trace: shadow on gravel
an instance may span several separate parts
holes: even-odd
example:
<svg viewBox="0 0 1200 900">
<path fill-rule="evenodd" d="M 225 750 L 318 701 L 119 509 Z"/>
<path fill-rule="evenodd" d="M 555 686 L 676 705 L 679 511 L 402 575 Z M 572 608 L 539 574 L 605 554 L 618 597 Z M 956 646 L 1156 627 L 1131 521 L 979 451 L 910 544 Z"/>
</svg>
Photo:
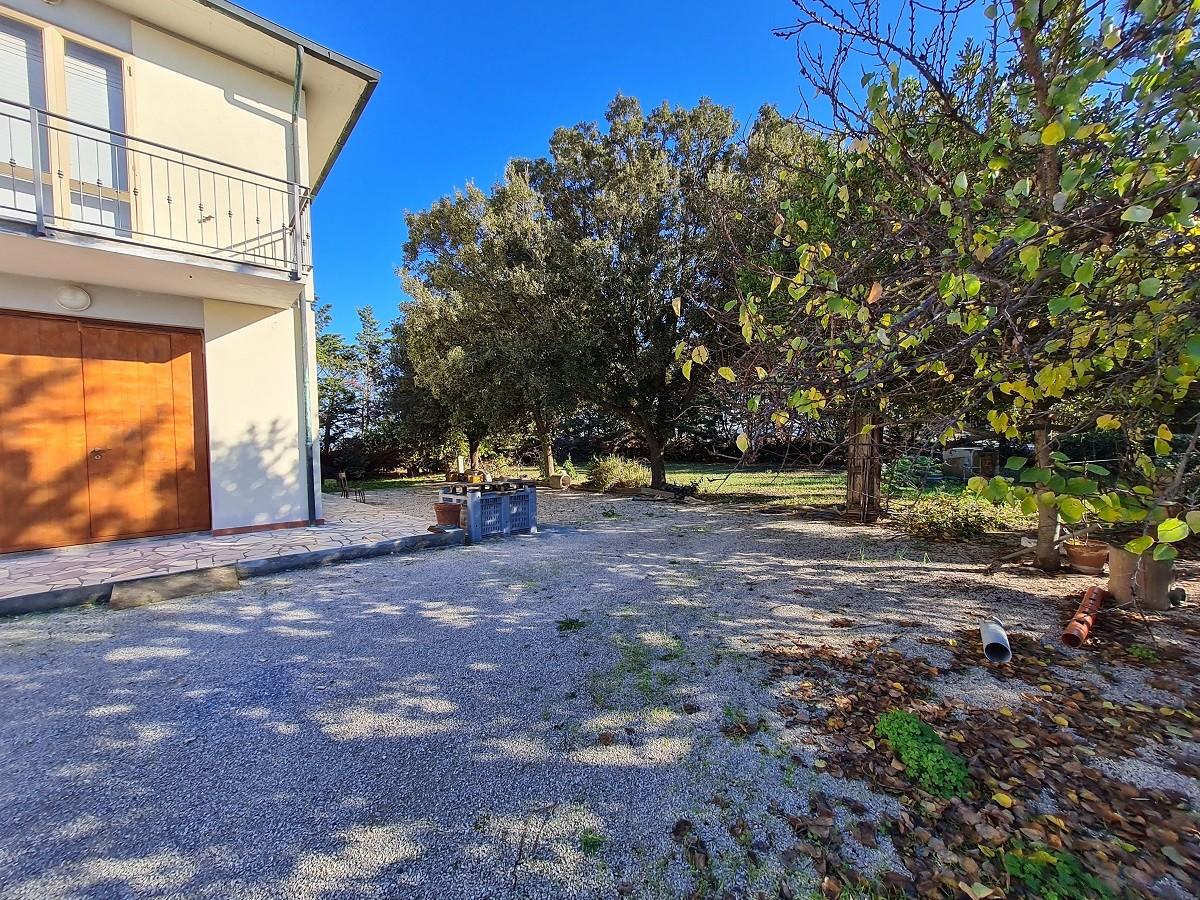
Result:
<svg viewBox="0 0 1200 900">
<path fill-rule="evenodd" d="M 717 677 L 722 661 L 781 631 L 818 638 L 831 632 L 830 616 L 858 615 L 887 631 L 925 628 L 936 611 L 949 631 L 978 603 L 1028 604 L 1028 595 L 978 578 L 977 561 L 935 550 L 942 584 L 931 580 L 925 555 L 861 528 L 826 533 L 773 520 L 626 505 L 613 519 L 549 535 L 414 558 L 378 560 L 248 582 L 236 593 L 123 612 L 81 611 L 13 619 L 0 629 L 0 897 L 311 897 L 466 896 L 491 884 L 492 896 L 610 895 L 620 871 L 672 848 L 666 832 L 700 797 L 690 793 L 720 741 L 721 709 L 760 689 L 751 669 Z M 608 864 L 580 846 L 580 835 L 590 828 L 614 845 Z M 701 701 L 701 713 L 679 716 L 688 698 Z M 958 575 L 979 585 L 966 599 Z"/>
</svg>

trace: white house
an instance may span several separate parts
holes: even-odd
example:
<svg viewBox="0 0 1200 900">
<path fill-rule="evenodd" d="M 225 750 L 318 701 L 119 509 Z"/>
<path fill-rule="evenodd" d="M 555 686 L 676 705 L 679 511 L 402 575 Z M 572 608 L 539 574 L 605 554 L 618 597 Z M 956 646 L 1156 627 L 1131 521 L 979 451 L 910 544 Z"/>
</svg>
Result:
<svg viewBox="0 0 1200 900">
<path fill-rule="evenodd" d="M 316 426 L 314 325 L 309 208 L 378 81 L 377 72 L 222 0 L 0 0 L 0 552 L 185 532 L 229 533 L 307 524 L 321 520 L 319 462 L 313 451 Z"/>
</svg>

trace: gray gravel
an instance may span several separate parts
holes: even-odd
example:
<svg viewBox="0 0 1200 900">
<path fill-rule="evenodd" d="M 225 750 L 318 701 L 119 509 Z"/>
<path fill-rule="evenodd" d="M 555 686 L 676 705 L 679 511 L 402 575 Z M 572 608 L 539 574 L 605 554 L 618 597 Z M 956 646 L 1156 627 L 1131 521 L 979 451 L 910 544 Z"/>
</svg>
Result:
<svg viewBox="0 0 1200 900">
<path fill-rule="evenodd" d="M 732 716 L 778 724 L 755 650 L 782 634 L 837 643 L 867 636 L 945 635 L 1002 605 L 1007 619 L 1044 631 L 1058 614 L 1034 594 L 1070 590 L 1070 577 L 1046 584 L 1017 572 L 985 579 L 969 552 L 913 546 L 882 530 L 572 494 L 542 500 L 543 521 L 558 523 L 540 535 L 253 580 L 234 592 L 126 611 L 76 610 L 0 622 L 0 898 L 611 897 L 623 883 L 640 897 L 685 897 L 700 881 L 669 835 L 677 819 L 693 821 L 713 860 L 704 878 L 739 897 L 789 878 L 798 894 L 813 889 L 809 870 L 784 871 L 777 852 L 789 844 L 789 827 L 769 806 L 802 815 L 812 788 L 863 803 L 876 816 L 893 802 L 792 760 L 817 754 L 779 743 L 776 727 L 736 742 L 719 731 Z M 898 866 L 885 838 L 870 852 L 847 837 L 847 852 L 866 870 Z M 737 841 L 728 826 L 740 816 L 750 824 L 750 836 Z M 831 618 L 860 617 L 866 630 L 831 627 Z M 853 825 L 839 805 L 839 826 Z"/>
</svg>

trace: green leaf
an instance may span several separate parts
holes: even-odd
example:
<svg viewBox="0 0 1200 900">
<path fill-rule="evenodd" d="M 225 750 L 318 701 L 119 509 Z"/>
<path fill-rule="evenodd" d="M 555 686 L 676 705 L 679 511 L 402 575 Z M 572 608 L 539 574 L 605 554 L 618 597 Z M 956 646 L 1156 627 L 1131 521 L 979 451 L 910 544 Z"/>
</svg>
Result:
<svg viewBox="0 0 1200 900">
<path fill-rule="evenodd" d="M 1026 457 L 1010 456 L 1006 462 L 1004 468 L 1011 470 L 1018 471 L 1022 469 L 1028 464 L 1029 460 Z"/>
<path fill-rule="evenodd" d="M 1160 544 L 1154 548 L 1153 559 L 1161 561 L 1168 561 L 1176 559 L 1179 555 L 1177 549 L 1169 544 Z"/>
<path fill-rule="evenodd" d="M 1194 533 L 1200 533 L 1200 510 L 1191 510 L 1185 515 L 1185 520 L 1190 530 Z"/>
<path fill-rule="evenodd" d="M 936 139 L 929 144 L 929 154 L 934 161 L 940 161 L 944 155 L 944 146 L 942 140 Z"/>
<path fill-rule="evenodd" d="M 1035 246 L 1025 246 L 1019 253 L 1019 258 L 1022 263 L 1030 274 L 1036 272 L 1040 266 L 1040 249 Z"/>
<path fill-rule="evenodd" d="M 1178 518 L 1173 517 L 1165 520 L 1158 525 L 1158 540 L 1167 543 L 1172 543 L 1180 541 L 1188 537 L 1190 530 L 1186 522 Z"/>
<path fill-rule="evenodd" d="M 1060 496 L 1058 500 L 1058 507 L 1063 520 L 1069 524 L 1077 523 L 1082 520 L 1085 514 L 1086 510 L 1083 503 L 1078 498 L 1070 496 Z"/>
<path fill-rule="evenodd" d="M 1129 207 L 1122 213 L 1121 218 L 1124 221 L 1139 223 L 1143 223 L 1148 222 L 1153 213 L 1152 209 L 1139 205 L 1134 205 Z"/>
<path fill-rule="evenodd" d="M 1138 286 L 1141 296 L 1150 297 L 1157 295 L 1160 291 L 1162 287 L 1162 283 L 1160 279 L 1156 277 L 1148 277 L 1140 281 Z"/>
<path fill-rule="evenodd" d="M 1140 555 L 1150 548 L 1155 543 L 1154 538 L 1149 535 L 1143 535 L 1128 542 L 1124 545 L 1124 549 L 1133 554 Z"/>
<path fill-rule="evenodd" d="M 1041 141 L 1044 145 L 1051 146 L 1057 145 L 1065 139 L 1066 135 L 1065 129 L 1061 123 L 1057 121 L 1053 121 L 1046 125 L 1041 132 Z"/>
<path fill-rule="evenodd" d="M 962 196 L 966 193 L 968 186 L 968 179 L 965 172 L 960 171 L 955 178 L 953 185 L 953 190 L 956 196 Z"/>
<path fill-rule="evenodd" d="M 682 365 L 682 373 L 685 379 L 690 381 L 693 364 L 692 360 L 688 358 Z"/>
<path fill-rule="evenodd" d="M 989 480 L 981 476 L 973 476 L 968 480 L 967 485 L 968 489 L 975 493 L 982 493 L 987 490 L 990 484 Z"/>
<path fill-rule="evenodd" d="M 1022 219 L 1012 231 L 1012 238 L 1019 242 L 1023 242 L 1035 236 L 1039 233 L 1040 228 L 1039 224 L 1027 219 Z"/>
<path fill-rule="evenodd" d="M 736 381 L 736 375 L 730 367 L 726 366 L 719 368 L 717 373 L 720 377 L 729 382 L 733 382 Z"/>
<path fill-rule="evenodd" d="M 744 454 L 748 451 L 750 444 L 748 436 L 744 433 L 740 433 L 736 439 L 736 445 L 739 451 Z"/>
</svg>

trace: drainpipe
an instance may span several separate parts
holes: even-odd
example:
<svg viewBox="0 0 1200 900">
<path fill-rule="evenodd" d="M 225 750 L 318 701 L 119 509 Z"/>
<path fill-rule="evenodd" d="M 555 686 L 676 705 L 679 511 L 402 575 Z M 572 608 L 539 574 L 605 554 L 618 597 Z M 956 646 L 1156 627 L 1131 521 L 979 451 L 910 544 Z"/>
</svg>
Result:
<svg viewBox="0 0 1200 900">
<path fill-rule="evenodd" d="M 302 415 L 303 422 L 304 456 L 306 479 L 308 525 L 317 524 L 316 505 L 316 494 L 314 448 L 314 437 L 311 423 L 312 409 L 310 393 L 312 389 L 309 362 L 309 331 L 308 326 L 309 306 L 305 290 L 301 292 L 295 304 L 295 308 L 299 317 L 299 351 L 301 364 Z"/>
<path fill-rule="evenodd" d="M 313 443 L 311 391 L 312 387 L 309 363 L 309 341 L 307 287 L 302 289 L 295 304 L 299 317 L 299 350 L 301 362 L 301 380 L 305 475 L 307 499 L 307 521 L 310 526 L 317 523 L 315 469 Z M 291 120 L 291 145 L 292 179 L 294 280 L 303 280 L 303 199 L 300 195 L 301 156 L 299 142 L 299 111 L 302 93 L 304 62 L 304 47 L 297 44 Z"/>
</svg>

